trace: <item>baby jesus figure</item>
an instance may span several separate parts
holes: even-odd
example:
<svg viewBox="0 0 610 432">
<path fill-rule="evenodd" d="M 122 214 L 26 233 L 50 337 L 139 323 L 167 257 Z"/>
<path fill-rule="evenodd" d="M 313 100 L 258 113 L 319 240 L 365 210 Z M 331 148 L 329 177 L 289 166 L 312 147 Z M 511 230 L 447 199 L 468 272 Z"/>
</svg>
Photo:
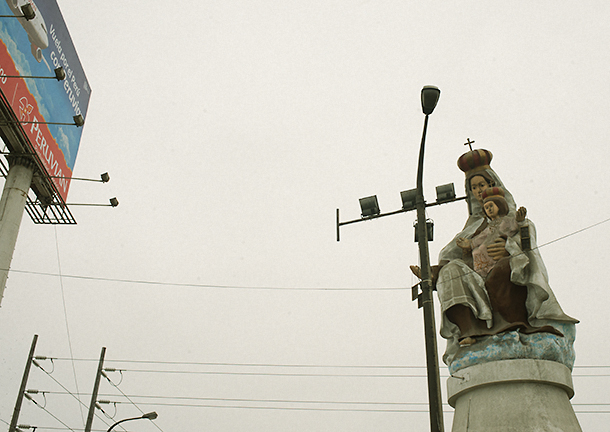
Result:
<svg viewBox="0 0 610 432">
<path fill-rule="evenodd" d="M 472 252 L 474 270 L 482 277 L 485 278 L 497 262 L 497 261 L 490 257 L 487 251 L 487 247 L 500 237 L 505 239 L 514 235 L 518 232 L 519 228 L 518 223 L 524 221 L 527 210 L 523 207 L 519 208 L 515 217 L 508 217 L 509 208 L 504 196 L 504 191 L 498 187 L 493 187 L 485 190 L 482 195 L 483 199 L 483 208 L 489 220 L 486 228 L 471 239 L 467 239 L 461 237 L 456 240 L 456 244 L 466 252 Z"/>
</svg>

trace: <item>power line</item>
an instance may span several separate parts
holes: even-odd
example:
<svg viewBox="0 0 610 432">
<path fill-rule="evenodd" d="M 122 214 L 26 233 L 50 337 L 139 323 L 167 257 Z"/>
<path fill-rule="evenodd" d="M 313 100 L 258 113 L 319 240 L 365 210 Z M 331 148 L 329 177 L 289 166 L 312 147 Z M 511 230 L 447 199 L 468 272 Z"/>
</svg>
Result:
<svg viewBox="0 0 610 432">
<path fill-rule="evenodd" d="M 67 335 L 70 357 L 74 358 L 70 332 L 65 295 L 62 274 L 61 263 L 60 258 L 58 241 L 57 230 L 56 226 L 54 225 L 55 240 L 59 278 L 65 323 Z M 72 368 L 75 385 L 77 394 L 80 394 L 78 383 L 75 365 L 74 361 L 72 361 Z M 82 407 L 82 403 L 79 398 L 75 398 L 80 402 L 79 407 L 83 424 L 85 424 L 85 420 L 84 413 Z"/>
<path fill-rule="evenodd" d="M 47 276 L 86 280 L 140 284 L 166 286 L 201 288 L 241 289 L 256 290 L 302 291 L 392 291 L 409 290 L 409 287 L 393 287 L 361 288 L 313 287 L 294 287 L 290 288 L 284 287 L 260 286 L 256 287 L 252 286 L 223 285 L 182 283 L 153 281 L 99 277 L 79 275 L 64 275 L 47 272 L 40 272 L 11 269 L 3 269 L 11 272 Z M 538 246 L 536 250 L 601 225 L 610 221 L 609 218 L 560 237 Z"/>
<path fill-rule="evenodd" d="M 404 287 L 389 287 L 367 288 L 349 288 L 327 287 L 294 287 L 290 288 L 284 287 L 260 286 L 256 287 L 252 286 L 219 285 L 209 284 L 199 284 L 137 280 L 99 277 L 79 275 L 67 275 L 65 274 L 61 276 L 65 278 L 111 282 L 129 283 L 150 285 L 183 287 L 200 288 L 240 289 L 253 290 L 267 290 L 290 291 L 397 291 L 411 289 Z M 47 272 L 41 272 L 11 269 L 7 269 L 11 272 L 36 275 L 58 277 L 58 274 Z"/>
<path fill-rule="evenodd" d="M 130 369 L 125 369 L 105 368 L 104 370 L 108 372 L 125 372 L 148 373 L 175 374 L 213 375 L 232 375 L 255 376 L 274 376 L 297 377 L 346 377 L 350 378 L 354 377 L 367 378 L 426 378 L 428 375 L 382 374 L 320 374 L 298 373 L 284 373 L 262 372 L 241 372 L 219 371 L 203 371 L 171 370 Z M 448 375 L 444 375 L 443 377 L 448 377 Z"/>
<path fill-rule="evenodd" d="M 340 365 L 306 364 L 287 364 L 265 363 L 242 363 L 220 362 L 197 362 L 175 361 L 138 360 L 112 359 L 107 362 L 118 363 L 162 364 L 175 365 L 210 366 L 229 366 L 252 367 L 268 367 L 291 368 L 325 368 L 374 369 L 426 369 L 426 366 L 410 365 Z M 67 361 L 71 361 L 71 358 L 52 357 L 53 360 Z M 90 362 L 99 360 L 93 359 L 73 359 L 76 361 Z M 41 360 L 51 359 L 51 358 L 37 356 L 36 359 Z"/>
<path fill-rule="evenodd" d="M 70 428 L 69 426 L 56 416 L 48 410 L 47 411 L 46 407 L 42 406 L 28 394 L 23 395 L 29 400 L 48 414 L 64 426 L 70 430 L 74 432 L 75 432 L 74 429 Z"/>
<path fill-rule="evenodd" d="M 298 400 L 276 399 L 261 399 L 239 398 L 224 398 L 202 397 L 180 396 L 136 395 L 128 395 L 129 398 L 146 399 L 175 400 L 206 401 L 229 402 L 281 403 L 312 404 L 325 404 L 356 405 L 427 405 L 427 402 L 392 402 L 370 401 L 340 401 L 318 400 Z M 120 401 L 99 400 L 98 403 L 105 404 L 126 403 Z M 116 395 L 108 394 L 104 394 L 99 397 L 111 397 Z M 45 392 L 55 394 L 66 394 L 62 392 Z M 151 402 L 141 402 L 138 403 L 151 404 Z"/>
<path fill-rule="evenodd" d="M 356 369 L 426 369 L 426 366 L 412 365 L 353 365 L 337 364 L 333 365 L 327 364 L 290 364 L 268 363 L 243 363 L 221 362 L 204 362 L 182 361 L 137 360 L 119 359 L 111 359 L 106 362 L 117 363 L 154 364 L 178 365 L 193 366 L 227 366 L 250 367 L 267 367 L 290 368 L 307 368 Z M 40 360 L 74 361 L 91 362 L 98 361 L 98 359 L 88 358 L 77 359 L 56 357 L 52 357 L 36 356 L 35 359 Z M 610 368 L 610 365 L 575 365 L 573 369 Z"/>
<path fill-rule="evenodd" d="M 105 372 L 124 372 L 147 373 L 172 374 L 212 375 L 227 375 L 250 376 L 270 376 L 293 377 L 315 377 L 356 378 L 426 378 L 427 374 L 334 374 L 312 373 L 291 373 L 269 372 L 244 372 L 222 371 L 204 371 L 182 370 L 166 370 L 144 369 L 127 369 L 105 368 Z M 577 374 L 572 377 L 610 377 L 610 374 Z M 442 374 L 441 378 L 448 378 L 451 376 Z"/>
<path fill-rule="evenodd" d="M 429 409 L 377 409 L 355 408 L 336 408 L 314 407 L 290 407 L 268 406 L 223 405 L 195 404 L 176 403 L 147 402 L 139 402 L 144 405 L 157 406 L 165 406 L 185 408 L 207 408 L 230 409 L 261 410 L 301 411 L 314 411 L 337 412 L 360 412 L 383 413 L 428 413 Z M 594 410 L 583 411 L 575 410 L 576 414 L 583 413 L 610 414 L 610 411 Z M 454 410 L 443 410 L 444 413 L 454 413 Z M 422 406 L 428 403 L 421 403 Z M 600 404 L 591 404 L 595 406 Z"/>
<path fill-rule="evenodd" d="M 131 399 L 147 399 L 196 401 L 219 402 L 241 402 L 264 403 L 281 403 L 304 404 L 352 405 L 404 405 L 408 406 L 427 405 L 427 402 L 402 402 L 362 401 L 344 401 L 322 400 L 301 400 L 279 399 L 263 399 L 241 398 L 224 398 L 204 397 L 182 396 L 152 395 L 127 395 Z M 601 403 L 572 403 L 572 406 L 610 406 L 610 402 L 603 402 Z M 103 400 L 98 403 L 105 404 L 121 404 L 127 402 Z M 152 405 L 161 405 L 164 403 L 158 402 L 154 402 L 138 401 L 138 403 Z M 99 397 L 111 397 L 116 395 L 110 394 L 100 394 Z M 66 394 L 63 392 L 45 392 L 51 394 Z M 442 405 L 449 406 L 448 402 Z"/>
<path fill-rule="evenodd" d="M 132 405 L 138 409 L 143 416 L 145 414 L 143 410 L 141 410 L 139 406 L 128 396 L 120 389 L 118 385 L 117 385 L 107 376 L 103 370 L 102 369 L 102 374 L 110 384 L 118 390 L 126 399 L 130 401 Z M 152 423 L 159 431 L 164 432 L 154 421 Z"/>
<path fill-rule="evenodd" d="M 61 394 L 69 394 L 73 398 L 78 401 L 81 406 L 88 408 L 85 403 L 80 400 L 80 398 L 75 395 L 47 371 L 34 359 L 32 363 L 41 370 L 56 383 L 63 389 L 67 392 Z M 28 390 L 27 393 L 30 394 L 36 394 L 35 392 L 50 394 L 54 394 L 56 392 L 42 391 L 36 391 Z M 97 417 L 101 420 L 107 425 L 109 426 L 109 423 L 102 417 L 96 414 Z"/>
</svg>

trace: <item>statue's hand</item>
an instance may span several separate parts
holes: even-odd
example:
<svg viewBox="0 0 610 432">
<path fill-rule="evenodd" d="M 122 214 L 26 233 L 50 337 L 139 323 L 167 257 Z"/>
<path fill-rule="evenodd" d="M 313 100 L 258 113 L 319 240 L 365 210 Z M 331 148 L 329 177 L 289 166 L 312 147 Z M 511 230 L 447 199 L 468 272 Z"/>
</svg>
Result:
<svg viewBox="0 0 610 432">
<path fill-rule="evenodd" d="M 420 279 L 421 279 L 421 270 L 419 266 L 411 265 L 410 268 L 413 274 Z"/>
<path fill-rule="evenodd" d="M 521 207 L 517 210 L 516 214 L 516 218 L 517 222 L 521 222 L 524 221 L 525 217 L 526 217 L 527 211 L 525 207 Z"/>
<path fill-rule="evenodd" d="M 462 249 L 465 250 L 470 250 L 471 248 L 471 243 L 468 239 L 460 237 L 456 241 L 456 245 Z"/>
<path fill-rule="evenodd" d="M 441 267 L 437 265 L 436 266 L 432 266 L 430 270 L 431 272 L 430 277 L 433 284 L 434 284 L 438 276 Z M 411 265 L 410 268 L 414 275 L 420 279 L 421 281 L 422 277 L 421 274 L 421 270 L 419 266 Z"/>
<path fill-rule="evenodd" d="M 496 261 L 497 261 L 504 257 L 509 256 L 508 252 L 505 248 L 506 243 L 506 239 L 502 238 L 499 238 L 491 244 L 487 246 L 487 251 L 489 256 Z"/>
</svg>

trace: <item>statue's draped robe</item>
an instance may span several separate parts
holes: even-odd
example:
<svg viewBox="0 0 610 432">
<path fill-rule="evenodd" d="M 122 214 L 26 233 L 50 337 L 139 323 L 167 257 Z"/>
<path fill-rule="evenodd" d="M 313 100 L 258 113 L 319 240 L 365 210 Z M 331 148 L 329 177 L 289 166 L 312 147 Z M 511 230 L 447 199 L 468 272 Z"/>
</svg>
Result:
<svg viewBox="0 0 610 432">
<path fill-rule="evenodd" d="M 472 238 L 486 223 L 482 207 L 472 194 L 467 180 L 466 188 L 471 214 L 464 228 L 439 254 L 440 269 L 436 285 L 441 306 L 441 324 L 440 333 L 448 342 L 445 358 L 458 350 L 458 341 L 466 335 L 462 335 L 458 326 L 448 318 L 447 312 L 452 306 L 463 305 L 471 310 L 475 318 L 482 322 L 479 329 L 484 334 L 494 334 L 505 330 L 510 327 L 511 319 L 505 320 L 498 312 L 503 308 L 508 307 L 513 315 L 521 314 L 529 326 L 536 328 L 543 327 L 554 321 L 577 323 L 578 321 L 564 313 L 550 288 L 546 269 L 537 247 L 535 225 L 527 219 L 521 224 L 528 224 L 531 238 L 531 250 L 523 252 L 519 233 L 507 238 L 505 248 L 511 256 L 499 261 L 485 280 L 472 269 L 472 257 L 464 255 L 463 250 L 455 243 L 458 237 Z M 495 186 L 503 187 L 509 208 L 509 216 L 514 217 L 516 209 L 514 200 L 497 175 L 490 167 L 484 170 L 495 182 Z M 512 304 L 504 304 L 508 299 Z"/>
</svg>

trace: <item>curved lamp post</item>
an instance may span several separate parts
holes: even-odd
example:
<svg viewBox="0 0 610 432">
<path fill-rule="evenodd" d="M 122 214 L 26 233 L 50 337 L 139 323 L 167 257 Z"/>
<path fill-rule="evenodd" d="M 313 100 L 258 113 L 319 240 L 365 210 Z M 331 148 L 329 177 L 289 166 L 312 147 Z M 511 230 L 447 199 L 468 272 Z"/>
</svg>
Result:
<svg viewBox="0 0 610 432">
<path fill-rule="evenodd" d="M 146 413 L 139 417 L 136 417 L 123 419 L 115 423 L 111 426 L 109 428 L 106 432 L 111 432 L 115 426 L 116 426 L 121 423 L 128 421 L 142 419 L 146 419 L 153 420 L 157 418 L 158 417 L 157 413 L 153 411 L 154 412 Z"/>
<path fill-rule="evenodd" d="M 422 108 L 425 118 L 420 150 L 417 177 L 417 188 L 401 192 L 403 207 L 399 210 L 381 214 L 376 195 L 360 199 L 360 204 L 362 211 L 362 218 L 348 221 L 340 222 L 339 209 L 337 209 L 337 241 L 340 240 L 339 232 L 340 226 L 410 211 L 417 210 L 416 240 L 419 248 L 421 268 L 421 282 L 413 287 L 413 300 L 418 300 L 418 308 L 423 307 L 427 371 L 431 432 L 444 432 L 437 345 L 436 338 L 433 297 L 432 293 L 433 289 L 428 246 L 428 226 L 425 214 L 426 207 L 466 199 L 467 196 L 456 198 L 453 184 L 444 185 L 436 187 L 437 195 L 436 203 L 426 204 L 423 192 L 423 173 L 425 142 L 429 115 L 434 111 L 440 96 L 440 90 L 434 86 L 424 86 L 421 92 L 421 100 Z M 422 294 L 418 293 L 417 287 L 421 288 Z"/>
<path fill-rule="evenodd" d="M 425 116 L 424 126 L 420 148 L 417 178 L 417 193 L 416 198 L 418 243 L 420 256 L 422 301 L 424 320 L 425 341 L 431 429 L 432 432 L 444 432 L 438 356 L 436 338 L 433 297 L 432 293 L 433 287 L 432 283 L 428 243 L 428 236 L 426 230 L 425 202 L 423 192 L 423 172 L 425 141 L 428 121 L 428 117 L 434 110 L 440 96 L 440 90 L 433 86 L 424 86 L 421 92 L 422 109 Z"/>
</svg>

